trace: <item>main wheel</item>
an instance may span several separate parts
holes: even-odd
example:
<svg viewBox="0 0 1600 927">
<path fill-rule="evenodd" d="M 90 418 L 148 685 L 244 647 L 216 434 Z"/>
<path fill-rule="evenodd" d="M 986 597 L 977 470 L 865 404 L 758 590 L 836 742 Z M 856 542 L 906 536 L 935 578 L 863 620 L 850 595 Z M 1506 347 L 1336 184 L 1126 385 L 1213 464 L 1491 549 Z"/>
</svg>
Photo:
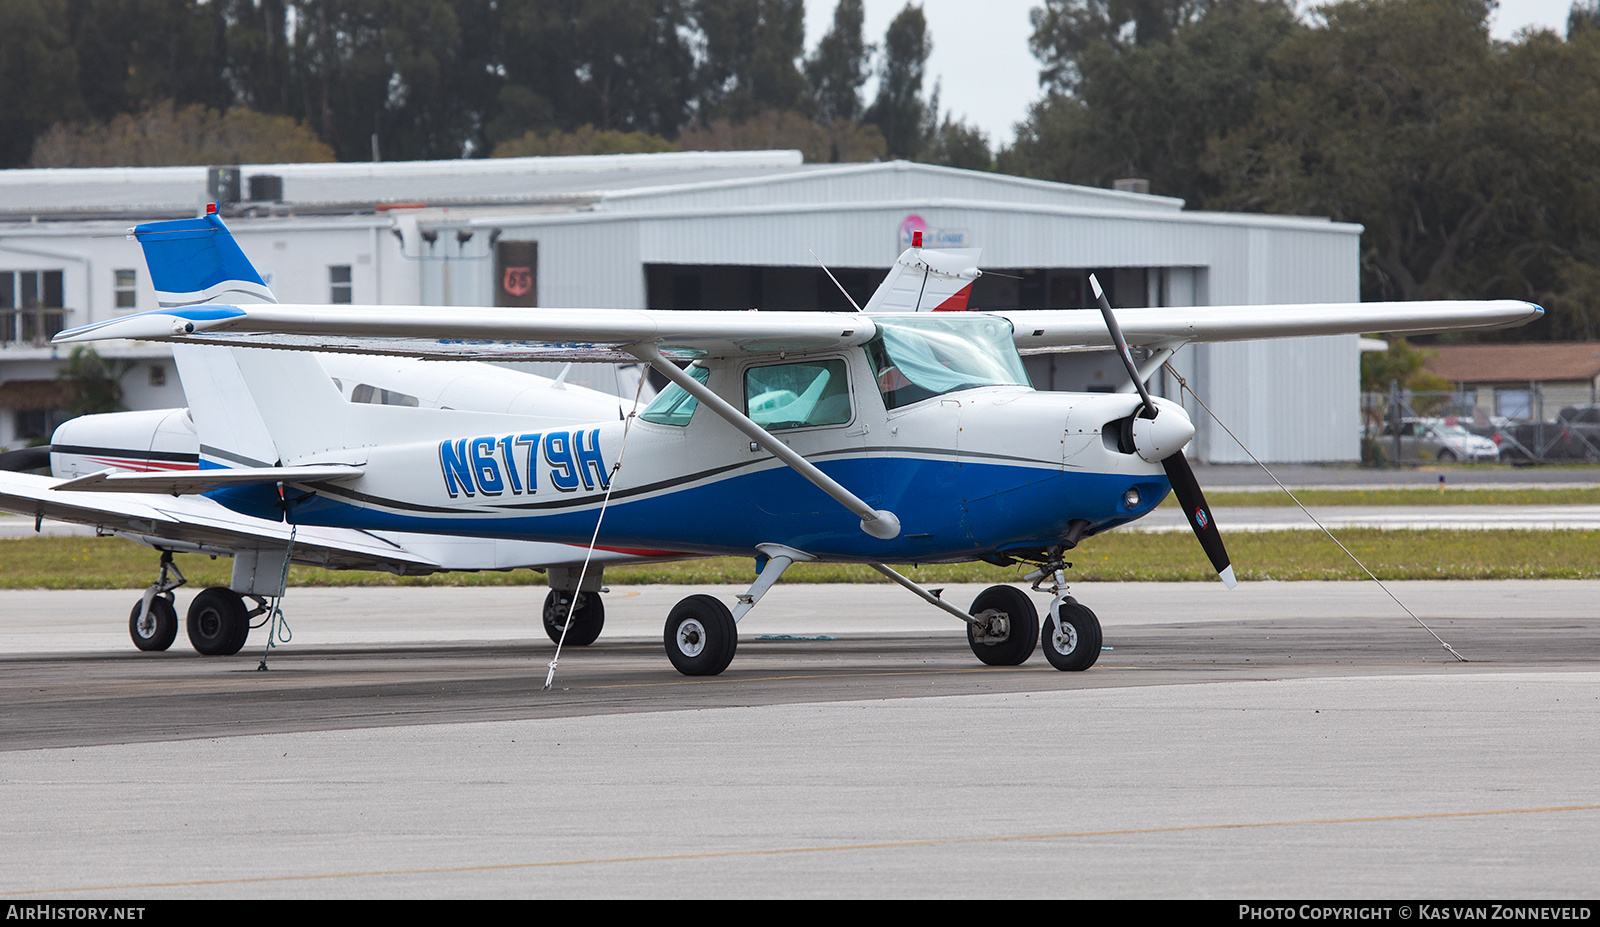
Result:
<svg viewBox="0 0 1600 927">
<path fill-rule="evenodd" d="M 598 593 L 588 592 L 577 593 L 576 609 L 571 608 L 573 592 L 551 590 L 547 596 L 542 610 L 544 628 L 552 642 L 561 643 L 563 628 L 567 625 L 569 608 L 571 611 L 571 627 L 567 630 L 565 644 L 573 646 L 587 646 L 597 639 L 603 627 L 605 618 L 603 601 Z"/>
<path fill-rule="evenodd" d="M 728 608 L 719 600 L 712 596 L 701 594 L 684 598 L 671 611 L 665 625 L 664 640 L 669 659 L 682 674 L 693 676 L 712 676 L 722 673 L 733 660 L 737 643 L 737 627 Z"/>
<path fill-rule="evenodd" d="M 187 632 L 194 649 L 203 655 L 233 655 L 242 648 L 250 631 L 249 615 L 241 596 L 227 588 L 213 587 L 200 592 L 193 601 L 187 613 Z"/>
<path fill-rule="evenodd" d="M 169 596 L 158 596 L 152 598 L 148 611 L 141 621 L 142 600 L 135 603 L 130 615 L 129 625 L 130 635 L 137 648 L 142 651 L 166 651 L 175 640 L 178 626 L 176 611 Z"/>
<path fill-rule="evenodd" d="M 1002 639 L 989 638 L 980 641 L 972 624 L 968 625 L 969 644 L 980 661 L 988 665 L 1001 666 L 1015 666 L 1026 662 L 1032 654 L 1039 632 L 1039 622 L 1037 610 L 1029 596 L 1013 586 L 997 585 L 984 590 L 975 600 L 971 609 L 972 616 L 981 619 L 985 618 L 985 612 L 998 613 L 989 617 L 1005 618 L 1006 632 Z"/>
<path fill-rule="evenodd" d="M 1097 618 L 1091 610 L 1068 597 L 1057 609 L 1061 621 L 1054 616 L 1047 617 L 1042 630 L 1040 644 L 1049 662 L 1057 669 L 1063 671 L 1080 671 L 1088 669 L 1097 661 L 1102 649 L 1102 632 Z"/>
</svg>

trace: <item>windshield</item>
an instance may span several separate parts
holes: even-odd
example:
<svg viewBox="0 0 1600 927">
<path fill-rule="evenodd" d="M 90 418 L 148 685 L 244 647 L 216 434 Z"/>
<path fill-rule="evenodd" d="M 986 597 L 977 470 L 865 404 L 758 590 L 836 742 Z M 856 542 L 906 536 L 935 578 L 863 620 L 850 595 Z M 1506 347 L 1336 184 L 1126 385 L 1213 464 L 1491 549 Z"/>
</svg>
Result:
<svg viewBox="0 0 1600 927">
<path fill-rule="evenodd" d="M 949 313 L 938 315 L 877 316 L 873 318 L 879 334 L 865 347 L 886 406 L 891 409 L 954 391 L 987 386 L 1031 385 L 1013 341 L 1010 322 L 990 316 Z"/>
</svg>

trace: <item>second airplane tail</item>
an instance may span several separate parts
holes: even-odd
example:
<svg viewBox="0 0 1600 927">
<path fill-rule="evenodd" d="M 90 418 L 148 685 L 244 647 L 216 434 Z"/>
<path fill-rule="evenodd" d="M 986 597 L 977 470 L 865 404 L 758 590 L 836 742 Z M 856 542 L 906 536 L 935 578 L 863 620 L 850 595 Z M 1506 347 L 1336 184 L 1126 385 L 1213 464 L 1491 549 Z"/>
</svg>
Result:
<svg viewBox="0 0 1600 927">
<path fill-rule="evenodd" d="M 160 307 L 171 308 L 206 303 L 277 303 L 276 298 L 215 212 L 209 205 L 207 214 L 198 218 L 141 224 L 130 233 L 141 244 Z"/>
</svg>

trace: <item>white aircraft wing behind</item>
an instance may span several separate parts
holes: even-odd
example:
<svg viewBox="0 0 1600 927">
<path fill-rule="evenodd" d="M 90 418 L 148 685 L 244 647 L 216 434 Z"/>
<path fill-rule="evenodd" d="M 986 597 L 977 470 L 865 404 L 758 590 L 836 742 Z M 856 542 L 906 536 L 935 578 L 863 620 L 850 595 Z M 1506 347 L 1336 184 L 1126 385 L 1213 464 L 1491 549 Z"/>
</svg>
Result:
<svg viewBox="0 0 1600 927">
<path fill-rule="evenodd" d="M 65 331 L 53 340 L 60 344 L 120 338 L 410 356 L 443 359 L 539 359 L 622 362 L 638 360 L 622 346 L 649 343 L 671 358 L 816 352 L 864 344 L 877 334 L 871 315 L 846 313 L 572 309 L 534 309 L 282 305 L 204 306 L 151 311 Z M 1371 332 L 1414 334 L 1450 330 L 1484 330 L 1515 326 L 1537 319 L 1544 311 L 1534 304 L 1510 300 L 1276 305 L 1120 309 L 1117 316 L 1131 346 L 1150 346 Z M 1024 353 L 1105 349 L 1112 344 L 1100 313 L 1091 310 L 1018 310 L 993 312 L 1013 323 L 1015 342 Z"/>
<path fill-rule="evenodd" d="M 0 510 L 93 527 L 106 534 L 122 535 L 157 548 L 231 556 L 243 549 L 283 550 L 290 542 L 291 525 L 234 513 L 209 497 L 91 492 L 53 489 L 62 481 L 33 474 L 0 472 Z M 556 543 L 426 535 L 308 526 L 301 526 L 295 535 L 293 561 L 305 565 L 417 575 L 449 570 L 502 570 L 582 564 L 585 548 Z M 596 551 L 593 562 L 602 563 L 681 557 L 665 551 Z"/>
</svg>

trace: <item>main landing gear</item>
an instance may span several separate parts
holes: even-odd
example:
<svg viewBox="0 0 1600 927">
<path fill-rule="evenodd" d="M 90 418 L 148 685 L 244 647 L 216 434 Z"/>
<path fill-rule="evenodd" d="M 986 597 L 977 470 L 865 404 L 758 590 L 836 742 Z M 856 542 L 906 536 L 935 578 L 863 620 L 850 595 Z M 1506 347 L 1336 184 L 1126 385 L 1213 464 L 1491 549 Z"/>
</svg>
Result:
<svg viewBox="0 0 1600 927">
<path fill-rule="evenodd" d="M 551 642 L 562 643 L 562 637 L 565 630 L 565 646 L 587 646 L 595 641 L 603 629 L 605 617 L 603 602 L 598 592 L 577 592 L 552 589 L 547 595 L 542 612 L 544 628 Z M 574 594 L 577 598 L 576 608 L 572 607 Z"/>
<path fill-rule="evenodd" d="M 1036 645 L 1042 646 L 1051 665 L 1062 671 L 1085 671 L 1097 661 L 1102 647 L 1100 625 L 1094 613 L 1067 595 L 1062 548 L 1052 548 L 1047 562 L 1028 576 L 1034 591 L 1048 591 L 1054 596 L 1043 629 L 1033 600 L 1025 591 L 1009 585 L 992 586 L 978 594 L 969 613 L 941 600 L 940 590 L 927 590 L 883 564 L 871 564 L 876 570 L 967 624 L 969 646 L 981 662 L 993 666 L 1020 666 L 1030 658 Z M 712 595 L 694 595 L 681 600 L 670 612 L 664 630 L 664 643 L 669 659 L 682 674 L 694 676 L 718 675 L 729 666 L 737 648 L 737 622 L 746 615 L 792 563 L 816 559 L 803 552 L 772 543 L 757 547 L 768 560 L 749 592 L 738 597 L 738 604 L 733 611 Z"/>
<path fill-rule="evenodd" d="M 188 637 L 195 650 L 204 655 L 233 655 L 243 648 L 251 629 L 251 619 L 265 611 L 264 604 L 258 598 L 256 608 L 247 607 L 243 596 L 227 588 L 215 587 L 204 590 L 196 596 L 187 613 L 186 626 Z M 171 552 L 163 551 L 158 578 L 134 606 L 129 619 L 130 635 L 137 648 L 143 651 L 166 651 L 176 639 L 178 622 L 174 591 L 188 582 L 173 562 Z"/>
</svg>

